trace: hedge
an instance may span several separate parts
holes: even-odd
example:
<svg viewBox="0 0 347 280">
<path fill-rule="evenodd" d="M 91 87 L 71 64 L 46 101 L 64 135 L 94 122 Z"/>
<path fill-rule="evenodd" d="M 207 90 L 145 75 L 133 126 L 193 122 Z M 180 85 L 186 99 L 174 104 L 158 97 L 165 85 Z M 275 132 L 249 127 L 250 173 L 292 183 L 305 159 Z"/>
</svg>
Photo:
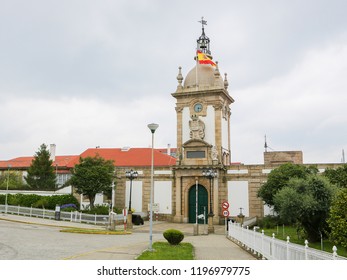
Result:
<svg viewBox="0 0 347 280">
<path fill-rule="evenodd" d="M 8 194 L 8 205 L 19 205 L 25 207 L 43 208 L 48 209 L 55 210 L 56 205 L 71 204 L 75 204 L 79 209 L 79 203 L 77 199 L 71 194 L 63 195 L 41 196 L 42 195 L 30 194 L 27 195 L 23 194 Z M 5 195 L 0 195 L 0 204 L 5 204 Z"/>
</svg>

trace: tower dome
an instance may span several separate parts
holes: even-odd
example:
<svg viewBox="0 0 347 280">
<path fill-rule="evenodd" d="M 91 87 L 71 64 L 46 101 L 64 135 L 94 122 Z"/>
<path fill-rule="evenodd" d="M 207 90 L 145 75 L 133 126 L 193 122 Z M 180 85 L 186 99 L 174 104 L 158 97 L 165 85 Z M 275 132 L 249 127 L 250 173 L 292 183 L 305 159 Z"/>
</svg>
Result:
<svg viewBox="0 0 347 280">
<path fill-rule="evenodd" d="M 184 80 L 184 88 L 186 89 L 198 87 L 200 88 L 217 87 L 223 88 L 224 86 L 224 82 L 220 74 L 219 73 L 218 67 L 210 66 L 212 65 L 201 64 L 197 63 L 197 65 L 191 69 Z"/>
</svg>

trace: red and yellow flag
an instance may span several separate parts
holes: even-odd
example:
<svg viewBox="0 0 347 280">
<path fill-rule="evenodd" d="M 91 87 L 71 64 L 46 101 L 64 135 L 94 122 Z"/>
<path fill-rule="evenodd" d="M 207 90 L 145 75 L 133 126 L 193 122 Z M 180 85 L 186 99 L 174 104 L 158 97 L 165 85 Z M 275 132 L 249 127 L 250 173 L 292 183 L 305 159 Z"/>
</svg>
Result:
<svg viewBox="0 0 347 280">
<path fill-rule="evenodd" d="M 217 66 L 216 65 L 205 53 L 203 53 L 199 50 L 197 50 L 197 57 L 199 64 L 209 64 L 213 66 Z"/>
</svg>

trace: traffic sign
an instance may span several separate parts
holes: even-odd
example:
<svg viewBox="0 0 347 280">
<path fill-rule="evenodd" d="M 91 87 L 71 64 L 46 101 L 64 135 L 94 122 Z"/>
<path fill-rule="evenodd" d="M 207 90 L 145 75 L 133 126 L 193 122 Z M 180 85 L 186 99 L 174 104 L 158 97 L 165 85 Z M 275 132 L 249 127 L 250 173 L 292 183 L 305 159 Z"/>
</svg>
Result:
<svg viewBox="0 0 347 280">
<path fill-rule="evenodd" d="M 224 210 L 223 212 L 223 216 L 226 217 L 230 216 L 229 215 L 229 211 L 228 210 Z"/>
<path fill-rule="evenodd" d="M 228 201 L 223 201 L 222 204 L 222 208 L 226 210 L 229 208 L 229 204 Z"/>
</svg>

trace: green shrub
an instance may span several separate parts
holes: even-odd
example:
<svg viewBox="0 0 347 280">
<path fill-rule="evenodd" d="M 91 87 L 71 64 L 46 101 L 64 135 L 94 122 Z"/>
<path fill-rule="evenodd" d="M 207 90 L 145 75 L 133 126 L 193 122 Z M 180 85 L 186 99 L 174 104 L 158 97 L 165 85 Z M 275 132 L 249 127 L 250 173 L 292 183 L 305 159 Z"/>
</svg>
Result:
<svg viewBox="0 0 347 280">
<path fill-rule="evenodd" d="M 66 194 L 68 195 L 57 195 L 49 196 L 47 208 L 50 209 L 55 209 L 56 205 L 73 204 L 75 204 L 78 209 L 79 207 L 79 203 L 77 199 L 72 195 L 70 194 Z"/>
<path fill-rule="evenodd" d="M 122 214 L 123 213 L 123 209 L 115 207 L 113 207 L 113 212 L 114 212 L 118 214 Z"/>
<path fill-rule="evenodd" d="M 184 239 L 184 235 L 181 231 L 173 229 L 167 229 L 163 234 L 164 238 L 172 245 L 177 245 Z"/>
<path fill-rule="evenodd" d="M 14 205 L 18 206 L 19 205 L 23 207 L 27 207 L 42 208 L 54 210 L 56 205 L 71 204 L 75 204 L 77 208 L 79 208 L 79 204 L 77 199 L 71 194 L 67 195 L 42 196 L 34 194 L 26 194 L 28 195 L 22 194 L 8 194 L 8 205 Z M 5 204 L 5 195 L 0 195 L 0 204 Z"/>
<path fill-rule="evenodd" d="M 36 202 L 32 205 L 35 208 L 43 208 L 48 209 L 48 201 L 47 197 L 43 197 L 41 198 Z"/>
<path fill-rule="evenodd" d="M 15 194 L 13 195 L 9 195 L 8 200 L 8 204 L 11 205 L 19 205 L 25 207 L 30 207 L 32 206 L 40 200 L 43 197 L 35 194 L 27 194 L 29 195 L 22 194 Z"/>
<path fill-rule="evenodd" d="M 60 210 L 63 212 L 73 212 L 77 211 L 77 209 L 73 207 L 67 207 Z"/>
<path fill-rule="evenodd" d="M 277 216 L 267 215 L 258 221 L 258 225 L 259 227 L 267 229 L 274 228 L 278 225 L 284 224 L 283 223 L 278 215 Z"/>
<path fill-rule="evenodd" d="M 110 214 L 109 213 L 109 208 L 110 210 L 109 206 L 105 205 L 97 205 L 95 206 L 91 209 L 87 210 L 83 210 L 82 212 L 88 214 L 106 215 Z"/>
</svg>

